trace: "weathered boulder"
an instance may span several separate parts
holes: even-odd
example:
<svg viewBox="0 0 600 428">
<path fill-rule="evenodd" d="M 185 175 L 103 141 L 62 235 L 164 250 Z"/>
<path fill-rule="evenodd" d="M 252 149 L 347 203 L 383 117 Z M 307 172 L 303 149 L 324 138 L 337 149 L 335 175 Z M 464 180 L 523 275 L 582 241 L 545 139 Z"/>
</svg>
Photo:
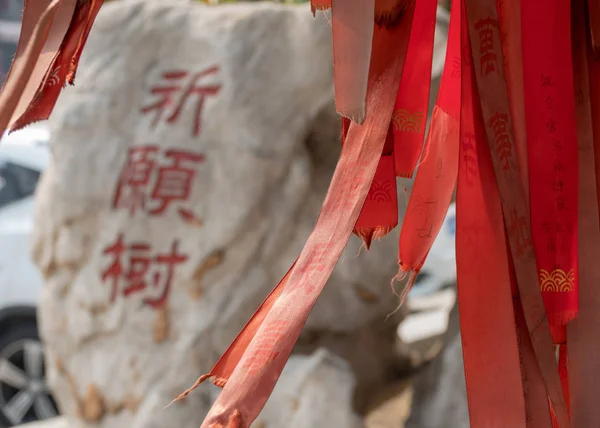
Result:
<svg viewBox="0 0 600 428">
<path fill-rule="evenodd" d="M 271 4 L 244 4 L 213 7 L 173 0 L 153 1 L 110 2 L 103 7 L 84 51 L 75 86 L 64 91 L 51 118 L 52 161 L 38 188 L 33 255 L 46 281 L 39 312 L 40 330 L 47 349 L 49 381 L 61 408 L 75 427 L 146 428 L 196 428 L 219 391 L 210 384 L 203 385 L 184 401 L 162 409 L 201 374 L 207 372 L 297 256 L 313 226 L 339 155 L 339 123 L 333 105 L 330 29 L 323 13 L 314 20 L 307 5 L 294 7 Z M 297 352 L 259 419 L 268 427 L 354 426 L 358 421 L 352 409 L 351 397 L 360 409 L 369 391 L 389 378 L 393 363 L 395 320 L 382 321 L 396 306 L 388 285 L 396 271 L 397 231 L 358 256 L 360 242 L 353 238 L 308 321 Z M 349 360 L 349 366 L 317 349 L 324 347 Z M 359 392 L 352 397 L 355 376 Z M 401 213 L 407 199 L 400 197 Z"/>
<path fill-rule="evenodd" d="M 211 7 L 177 1 L 145 2 L 109 2 L 102 10 L 85 49 L 75 87 L 65 90 L 50 121 L 52 161 L 38 188 L 33 255 L 46 281 L 39 312 L 40 330 L 47 347 L 49 381 L 63 412 L 78 426 L 145 428 L 175 426 L 182 428 L 197 427 L 218 391 L 205 384 L 186 400 L 163 410 L 164 405 L 210 368 L 299 253 L 313 225 L 339 153 L 338 120 L 333 109 L 330 32 L 326 17 L 313 18 L 307 7 L 247 4 Z M 355 258 L 360 244 L 353 240 L 307 323 L 307 331 L 332 333 L 351 342 L 353 333 L 381 319 L 396 306 L 390 297 L 389 279 L 396 273 L 396 235 L 376 245 L 373 251 Z M 338 413 L 315 402 L 310 407 L 319 419 Z M 339 410 L 352 419 L 350 403 L 338 402 Z M 266 410 L 265 424 L 282 417 Z M 293 426 L 315 426 L 307 418 Z M 376 363 L 383 357 L 375 354 L 368 357 Z"/>
</svg>

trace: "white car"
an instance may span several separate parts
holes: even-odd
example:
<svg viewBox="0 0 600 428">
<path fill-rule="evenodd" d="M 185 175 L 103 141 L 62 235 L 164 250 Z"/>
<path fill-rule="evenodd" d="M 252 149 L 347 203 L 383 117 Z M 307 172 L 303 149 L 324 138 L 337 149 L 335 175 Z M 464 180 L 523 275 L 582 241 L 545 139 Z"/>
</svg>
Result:
<svg viewBox="0 0 600 428">
<path fill-rule="evenodd" d="M 37 331 L 36 308 L 42 285 L 40 273 L 31 261 L 29 238 L 33 223 L 34 194 L 39 177 L 49 162 L 49 132 L 44 126 L 35 125 L 3 137 L 0 142 L 0 426 L 11 426 L 57 416 L 57 408 L 49 393 L 45 380 L 43 350 Z"/>
</svg>

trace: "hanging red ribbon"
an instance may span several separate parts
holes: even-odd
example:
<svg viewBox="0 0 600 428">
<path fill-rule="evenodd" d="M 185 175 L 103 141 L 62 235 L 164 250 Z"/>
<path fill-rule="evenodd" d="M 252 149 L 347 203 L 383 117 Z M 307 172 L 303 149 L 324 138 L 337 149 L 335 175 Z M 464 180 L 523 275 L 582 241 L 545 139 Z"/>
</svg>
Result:
<svg viewBox="0 0 600 428">
<path fill-rule="evenodd" d="M 588 36 L 586 22 L 588 18 L 585 0 L 572 1 L 573 13 L 572 35 L 573 63 L 579 154 L 579 210 L 578 230 L 579 238 L 578 246 L 579 276 L 579 309 L 577 317 L 567 325 L 568 353 L 567 364 L 569 379 L 569 395 L 571 419 L 573 427 L 592 427 L 600 420 L 600 407 L 597 402 L 597 398 L 600 394 L 600 386 L 596 374 L 600 372 L 600 337 L 596 328 L 600 323 L 600 271 L 597 266 L 600 252 L 600 228 L 598 223 L 597 182 L 594 167 L 594 140 L 598 140 L 600 129 L 599 117 L 592 119 L 592 104 L 598 105 L 600 96 L 598 92 L 590 94 L 591 87 L 598 88 L 600 75 L 594 76 L 589 67 L 595 67 L 592 49 Z"/>
<path fill-rule="evenodd" d="M 528 1 L 522 2 L 523 68 L 530 192 L 532 234 L 539 274 L 539 280 L 555 343 L 565 343 L 564 325 L 575 317 L 578 305 L 577 288 L 577 214 L 578 198 L 577 141 L 572 68 L 564 65 L 570 64 L 572 58 L 570 40 L 565 34 L 570 34 L 570 4 L 561 0 L 548 0 L 542 10 Z M 539 49 L 545 44 L 553 49 Z"/>
<path fill-rule="evenodd" d="M 415 14 L 402 77 L 392 119 L 395 167 L 396 175 L 400 177 L 411 178 L 421 154 L 429 106 L 433 49 L 435 29 L 437 0 L 419 0 L 415 6 Z M 452 63 L 452 74 L 460 73 L 460 64 Z"/>
<path fill-rule="evenodd" d="M 67 83 L 73 84 L 74 78 L 81 53 L 92 25 L 103 3 L 103 0 L 89 0 L 78 4 L 67 32 L 58 52 L 47 70 L 34 98 L 20 117 L 11 125 L 11 131 L 20 129 L 31 123 L 48 119 L 57 101 L 61 91 Z"/>
<path fill-rule="evenodd" d="M 501 199 L 505 224 L 507 229 L 516 278 L 527 326 L 537 361 L 549 396 L 562 426 L 569 427 L 569 420 L 561 385 L 557 370 L 548 321 L 538 283 L 537 269 L 531 241 L 531 232 L 528 208 L 523 192 L 518 159 L 516 152 L 507 87 L 503 69 L 504 57 L 502 51 L 496 0 L 465 0 L 470 40 L 472 47 L 474 67 L 487 138 Z"/>
<path fill-rule="evenodd" d="M 416 175 L 400 236 L 399 249 L 399 262 L 401 272 L 410 274 L 409 281 L 401 296 L 401 304 L 414 283 L 416 275 L 421 268 L 442 225 L 454 192 L 458 171 L 458 160 L 460 129 L 460 113 L 461 93 L 460 76 L 451 65 L 461 59 L 460 24 L 460 13 L 459 2 L 454 2 L 451 15 L 448 46 L 446 54 L 446 60 L 437 101 L 433 111 L 422 160 Z"/>
<path fill-rule="evenodd" d="M 380 160 L 388 130 L 406 49 L 397 41 L 409 36 L 413 10 L 409 8 L 398 27 L 392 29 L 376 28 L 370 68 L 370 87 L 366 103 L 370 111 L 363 126 L 352 123 L 320 215 L 314 230 L 296 263 L 272 293 L 208 375 L 202 377 L 196 384 L 207 378 L 215 378 L 218 384 L 226 385 L 202 425 L 203 428 L 248 427 L 260 412 L 272 390 L 310 312 L 342 252 L 356 222 Z"/>
<path fill-rule="evenodd" d="M 587 0 L 588 10 L 588 20 L 589 24 L 591 45 L 592 49 L 596 56 L 600 56 L 600 2 L 597 0 Z"/>
<path fill-rule="evenodd" d="M 359 217 L 353 231 L 365 244 L 367 249 L 369 249 L 372 241 L 380 239 L 386 235 L 398 225 L 398 207 L 396 177 L 394 169 L 394 153 L 393 137 L 390 126 L 386 139 L 382 154 L 375 175 Z"/>
<path fill-rule="evenodd" d="M 460 131 L 460 156 L 456 202 L 457 216 L 456 252 L 457 264 L 457 284 L 465 375 L 471 428 L 492 427 L 502 420 L 502 425 L 513 428 L 526 428 L 525 405 L 523 394 L 509 271 L 508 249 L 504 237 L 504 227 L 501 204 L 485 134 L 477 92 L 474 88 L 470 48 L 467 27 L 462 27 L 462 81 Z"/>
</svg>

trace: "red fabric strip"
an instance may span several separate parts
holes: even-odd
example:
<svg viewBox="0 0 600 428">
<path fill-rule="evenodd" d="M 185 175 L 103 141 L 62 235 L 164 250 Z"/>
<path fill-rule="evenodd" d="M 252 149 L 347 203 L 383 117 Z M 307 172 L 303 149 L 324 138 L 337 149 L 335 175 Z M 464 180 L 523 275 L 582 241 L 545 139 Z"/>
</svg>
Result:
<svg viewBox="0 0 600 428">
<path fill-rule="evenodd" d="M 58 53 L 67 33 L 75 8 L 77 0 L 60 0 L 58 3 L 58 9 L 51 25 L 47 40 L 41 53 L 37 59 L 35 66 L 28 80 L 27 84 L 11 119 L 11 125 L 21 117 L 33 100 L 37 97 L 43 81 L 46 75 Z M 29 13 L 29 10 L 24 11 Z"/>
<path fill-rule="evenodd" d="M 382 156 L 379 163 L 372 183 L 358 219 L 352 232 L 361 239 L 368 250 L 373 240 L 379 240 L 395 228 L 398 223 L 397 183 L 394 169 L 393 142 L 393 136 L 390 125 L 384 146 Z M 342 118 L 342 145 L 344 145 L 351 122 L 349 118 Z"/>
<path fill-rule="evenodd" d="M 14 69 L 18 67 L 18 64 L 24 60 L 23 54 L 33 34 L 35 26 L 36 26 L 42 15 L 51 2 L 47 0 L 24 0 L 24 7 L 19 38 L 15 55 L 5 81 L 5 86 Z"/>
<path fill-rule="evenodd" d="M 20 129 L 34 122 L 48 119 L 54 107 L 62 89 L 70 77 L 72 82 L 80 54 L 92 24 L 103 2 L 102 0 L 91 0 L 86 2 L 80 3 L 75 11 L 67 33 L 58 53 L 46 73 L 35 96 L 22 115 L 11 125 L 11 132 Z"/>
<path fill-rule="evenodd" d="M 362 239 L 369 250 L 372 240 L 379 240 L 386 235 L 398 225 L 398 207 L 396 177 L 394 168 L 393 143 L 393 136 L 390 128 L 389 129 L 381 158 L 377 167 L 374 178 L 359 217 L 353 230 L 356 235 Z"/>
<path fill-rule="evenodd" d="M 503 55 L 501 47 L 496 0 L 465 0 L 469 33 L 473 51 L 473 60 L 483 116 L 497 183 L 501 197 L 504 219 L 509 236 L 510 249 L 527 326 L 538 363 L 550 398 L 562 427 L 569 427 L 569 419 L 556 366 L 549 326 L 538 282 L 538 276 L 532 244 L 527 205 L 522 189 L 522 183 L 514 142 L 506 82 L 503 69 Z"/>
<path fill-rule="evenodd" d="M 590 31 L 591 45 L 592 49 L 596 56 L 600 56 L 600 1 L 596 0 L 587 0 L 588 9 L 589 25 Z"/>
<path fill-rule="evenodd" d="M 525 428 L 525 404 L 523 395 L 509 272 L 508 251 L 505 241 L 502 210 L 482 120 L 479 101 L 472 98 L 478 94 L 473 89 L 474 84 L 468 35 L 468 31 L 464 25 L 462 31 L 462 81 L 460 129 L 461 137 L 457 195 L 456 199 L 457 219 L 456 245 L 458 298 L 466 384 L 471 428 L 481 428 L 495 426 L 502 420 L 502 426 L 514 428 Z"/>
<path fill-rule="evenodd" d="M 564 339 L 564 325 L 575 317 L 578 308 L 577 281 L 577 214 L 578 198 L 577 141 L 572 68 L 568 66 L 572 57 L 570 39 L 571 29 L 570 4 L 561 0 L 548 0 L 542 9 L 530 1 L 522 1 L 523 67 L 530 191 L 532 236 L 539 273 L 540 284 L 555 343 L 561 343 Z M 553 46 L 543 50 L 542 46 Z"/>
<path fill-rule="evenodd" d="M 94 22 L 105 0 L 85 0 L 87 4 L 79 9 L 80 13 L 87 10 L 87 16 L 82 18 L 78 18 L 78 21 L 84 20 L 83 21 L 84 28 L 82 32 L 74 55 L 71 60 L 71 64 L 67 78 L 68 84 L 74 84 L 74 81 L 77 69 L 82 52 L 85 45 Z"/>
<path fill-rule="evenodd" d="M 282 291 L 262 321 L 249 345 L 241 344 L 242 350 L 234 350 L 236 343 L 231 346 L 222 358 L 225 363 L 210 373 L 217 378 L 225 378 L 224 374 L 231 373 L 222 392 L 202 424 L 202 428 L 248 427 L 260 412 L 272 390 L 285 364 L 310 311 L 333 269 L 350 235 L 368 192 L 383 150 L 399 82 L 405 53 L 398 42 L 401 34 L 408 38 L 412 21 L 412 9 L 394 30 L 376 29 L 374 37 L 368 96 L 369 113 L 363 126 L 352 123 L 320 215 L 314 230 L 296 263 L 290 272 Z"/>
<path fill-rule="evenodd" d="M 559 347 L 559 360 L 558 364 L 559 376 L 560 376 L 567 407 L 568 411 L 570 407 L 570 402 L 569 398 L 570 396 L 569 389 L 568 364 L 568 360 L 567 345 L 562 345 L 562 343 Z"/>
<path fill-rule="evenodd" d="M 596 183 L 600 183 L 600 57 L 594 55 L 591 45 L 588 50 L 588 64 L 589 82 L 590 102 L 592 118 L 593 135 Z M 600 207 L 600 185 L 596 189 L 597 193 L 596 197 L 598 206 Z"/>
<path fill-rule="evenodd" d="M 558 369 L 563 389 L 564 394 L 566 398 L 567 409 L 569 409 L 569 384 L 568 373 L 567 350 L 567 345 L 558 345 L 557 354 L 558 352 Z M 552 428 L 560 428 L 560 425 L 556 416 L 553 410 L 551 414 L 552 418 Z"/>
<path fill-rule="evenodd" d="M 529 178 L 527 154 L 527 145 L 523 88 L 523 70 L 521 36 L 521 0 L 503 0 L 498 2 L 499 23 L 502 34 L 501 42 L 504 59 L 504 69 L 508 91 L 508 96 L 511 115 L 514 130 L 515 146 L 521 174 L 522 187 L 527 201 L 529 201 Z"/>
<path fill-rule="evenodd" d="M 25 46 L 21 52 L 17 51 L 17 56 L 13 62 L 9 75 L 6 80 L 0 96 L 0 135 L 3 135 L 10 123 L 19 102 L 21 100 L 34 71 L 39 58 L 45 46 L 55 18 L 59 11 L 59 0 L 53 0 L 40 15 L 34 28 L 29 34 L 27 25 L 22 27 L 22 39 Z M 27 38 L 27 44 L 23 41 Z"/>
<path fill-rule="evenodd" d="M 373 34 L 374 10 L 374 0 L 331 0 L 333 43 L 335 104 L 338 113 L 359 124 L 364 121 L 366 112 L 366 99 Z"/>
<path fill-rule="evenodd" d="M 450 203 L 457 179 L 460 125 L 460 76 L 449 63 L 460 62 L 461 54 L 460 30 L 461 26 L 459 2 L 455 2 L 451 14 L 448 46 L 446 54 L 446 61 L 436 105 L 433 110 L 432 118 L 425 145 L 425 151 L 416 175 L 400 236 L 399 249 L 399 261 L 401 272 L 410 273 L 409 281 L 401 296 L 401 304 L 413 285 L 416 274 L 421 268 L 442 225 Z"/>
<path fill-rule="evenodd" d="M 400 177 L 411 178 L 421 154 L 429 106 L 432 61 L 436 16 L 437 0 L 419 0 L 415 6 L 415 14 L 402 77 L 392 119 L 393 131 L 395 166 L 396 175 Z M 452 64 L 452 73 L 460 73 L 460 64 Z"/>
<path fill-rule="evenodd" d="M 578 134 L 579 162 L 579 219 L 578 223 L 579 243 L 579 311 L 577 317 L 567 325 L 568 353 L 567 364 L 569 377 L 570 409 L 573 427 L 594 427 L 600 420 L 600 407 L 597 400 L 600 395 L 600 383 L 597 375 L 600 371 L 600 337 L 596 327 L 600 325 L 600 271 L 598 267 L 598 256 L 600 252 L 600 234 L 598 208 L 596 197 L 597 182 L 594 167 L 594 143 L 599 136 L 598 117 L 592 118 L 590 101 L 596 105 L 600 99 L 597 91 L 590 99 L 590 88 L 599 85 L 598 77 L 588 73 L 588 66 L 594 67 L 591 46 L 587 41 L 585 0 L 574 0 L 572 4 L 573 8 L 573 63 Z"/>
<path fill-rule="evenodd" d="M 528 331 L 520 299 L 517 295 L 513 301 L 514 307 L 521 373 L 521 377 L 526 409 L 525 418 L 527 428 L 547 428 L 551 426 L 551 412 L 542 374 L 536 359 L 535 352 Z"/>
<path fill-rule="evenodd" d="M 311 0 L 311 9 L 313 13 L 313 15 L 315 14 L 317 10 L 323 10 L 330 9 L 331 7 L 331 0 Z"/>
</svg>

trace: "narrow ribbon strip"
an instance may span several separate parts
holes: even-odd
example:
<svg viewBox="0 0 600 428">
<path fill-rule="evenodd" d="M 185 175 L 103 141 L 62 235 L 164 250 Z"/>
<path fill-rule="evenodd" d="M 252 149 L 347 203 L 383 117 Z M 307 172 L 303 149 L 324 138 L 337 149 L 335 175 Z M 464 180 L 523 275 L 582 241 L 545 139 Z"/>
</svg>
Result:
<svg viewBox="0 0 600 428">
<path fill-rule="evenodd" d="M 595 182 L 600 184 L 600 56 L 595 55 L 590 44 L 588 42 L 589 47 L 587 57 L 589 80 L 590 103 L 592 118 L 592 120 L 595 167 Z M 596 196 L 597 204 L 600 208 L 600 186 L 596 186 L 597 195 Z"/>
<path fill-rule="evenodd" d="M 60 0 L 58 3 L 58 9 L 54 17 L 45 43 L 41 53 L 37 58 L 34 68 L 28 79 L 26 86 L 10 121 L 10 126 L 21 117 L 28 107 L 39 95 L 39 90 L 42 86 L 44 79 L 54 60 L 57 56 L 67 33 L 70 23 L 74 13 L 77 0 Z M 25 10 L 25 13 L 33 13 L 33 9 Z M 14 78 L 10 74 L 6 80 Z"/>
<path fill-rule="evenodd" d="M 11 125 L 11 132 L 20 129 L 34 122 L 48 119 L 62 90 L 68 81 L 72 85 L 80 55 L 92 25 L 103 3 L 103 0 L 87 0 L 78 2 L 75 12 L 67 33 L 59 50 L 40 85 L 39 89 L 31 102 L 22 115 Z"/>
<path fill-rule="evenodd" d="M 70 84 L 74 84 L 75 77 L 80 58 L 95 20 L 105 0 L 80 0 L 85 4 L 79 7 L 79 10 L 83 11 L 87 11 L 87 15 L 82 19 L 84 27 L 78 42 L 77 48 L 73 57 L 71 60 L 71 64 L 67 78 L 67 82 Z"/>
<path fill-rule="evenodd" d="M 460 154 L 456 202 L 457 218 L 456 250 L 457 268 L 457 286 L 465 375 L 471 428 L 482 428 L 501 425 L 513 428 L 526 428 L 524 401 L 509 273 L 508 250 L 506 245 L 501 205 L 483 125 L 477 91 L 473 89 L 474 85 L 468 31 L 463 25 L 462 34 L 463 53 L 461 79 Z"/>
<path fill-rule="evenodd" d="M 596 57 L 600 56 L 600 2 L 597 0 L 587 0 L 588 9 L 588 13 L 591 44 L 592 49 Z"/>
<path fill-rule="evenodd" d="M 419 0 L 415 6 L 415 14 L 402 77 L 392 119 L 395 169 L 397 177 L 411 178 L 421 154 L 429 106 L 433 49 L 435 29 L 437 0 Z M 460 73 L 460 64 L 452 63 L 452 74 Z"/>
<path fill-rule="evenodd" d="M 527 428 L 546 428 L 550 427 L 552 422 L 550 406 L 542 374 L 536 358 L 535 351 L 532 344 L 520 299 L 518 293 L 513 299 L 515 318 L 515 323 L 519 352 L 519 358 L 521 370 L 522 391 L 525 402 L 525 419 Z M 511 283 L 516 287 L 516 280 L 514 272 L 514 268 L 511 261 Z"/>
<path fill-rule="evenodd" d="M 399 263 L 402 274 L 409 274 L 409 280 L 400 297 L 400 303 L 403 303 L 415 280 L 417 273 L 421 268 L 442 225 L 454 191 L 457 179 L 460 130 L 460 106 L 461 100 L 460 85 L 460 76 L 450 64 L 460 60 L 461 56 L 460 30 L 461 26 L 460 6 L 458 1 L 453 3 L 450 20 L 449 38 L 444 69 L 438 97 L 434 108 L 421 163 L 417 171 L 400 236 L 399 247 Z"/>
<path fill-rule="evenodd" d="M 497 5 L 496 0 L 465 0 L 469 33 L 472 47 L 474 67 L 488 143 L 494 167 L 496 179 L 501 197 L 505 224 L 508 231 L 510 248 L 527 326 L 531 340 L 547 391 L 562 428 L 568 428 L 570 424 L 554 355 L 549 325 L 539 286 L 535 256 L 531 240 L 531 232 L 529 214 L 523 191 L 515 145 L 506 84 L 503 68 L 503 55 L 501 47 Z"/>
<path fill-rule="evenodd" d="M 577 140 L 572 69 L 569 65 L 572 58 L 570 38 L 571 31 L 570 4 L 561 0 L 548 0 L 542 10 L 530 1 L 523 1 L 521 5 L 522 21 L 523 70 L 529 170 L 532 235 L 539 275 L 539 280 L 555 343 L 564 343 L 564 325 L 575 317 L 578 308 L 577 285 L 577 213 L 578 199 Z M 549 49 L 539 48 L 544 45 L 553 47 Z"/>
<path fill-rule="evenodd" d="M 364 123 L 366 112 L 366 100 L 373 35 L 374 9 L 374 0 L 332 0 L 331 4 L 332 12 L 332 21 L 334 70 L 335 103 L 338 113 L 359 124 Z"/>
<path fill-rule="evenodd" d="M 381 156 L 391 117 L 396 92 L 399 84 L 405 52 L 398 42 L 401 34 L 408 38 L 412 21 L 412 8 L 409 8 L 399 26 L 390 30 L 377 28 L 373 41 L 373 55 L 370 68 L 370 80 L 367 102 L 370 109 L 363 126 L 352 123 L 320 215 L 314 230 L 296 263 L 287 276 L 287 281 L 278 285 L 281 290 L 262 322 L 251 325 L 258 330 L 249 344 L 237 342 L 243 349 L 235 349 L 235 341 L 222 358 L 223 364 L 218 363 L 209 375 L 225 381 L 225 387 L 202 424 L 203 428 L 236 427 L 247 428 L 259 414 L 274 386 L 285 364 L 310 311 L 333 269 L 351 233 L 367 194 Z"/>
<path fill-rule="evenodd" d="M 503 0 L 498 3 L 499 21 L 500 29 L 503 35 L 501 39 L 502 50 L 504 57 L 504 69 L 508 91 L 508 96 L 511 115 L 513 125 L 516 151 L 521 173 L 522 187 L 527 201 L 529 201 L 529 176 L 527 154 L 527 146 L 523 81 L 522 43 L 521 38 L 521 0 Z"/>
<path fill-rule="evenodd" d="M 23 40 L 28 39 L 21 52 L 17 52 L 17 56 L 13 62 L 9 75 L 6 80 L 0 96 L 0 135 L 3 135 L 8 127 L 17 107 L 24 93 L 40 56 L 45 46 L 55 18 L 58 13 L 60 0 L 53 0 L 40 15 L 34 28 L 29 35 L 27 25 L 22 28 Z"/>
<path fill-rule="evenodd" d="M 393 141 L 393 135 L 390 127 L 386 139 L 382 155 L 376 170 L 375 175 L 360 214 L 353 231 L 365 244 L 368 250 L 373 240 L 379 240 L 395 228 L 398 223 L 398 207 L 396 177 L 394 168 Z"/>
<path fill-rule="evenodd" d="M 600 395 L 600 384 L 596 375 L 600 370 L 600 337 L 596 327 L 600 325 L 600 273 L 598 266 L 598 256 L 600 252 L 600 235 L 598 206 L 596 200 L 597 183 L 594 165 L 594 141 L 598 140 L 600 129 L 597 115 L 593 120 L 591 104 L 596 104 L 600 101 L 599 92 L 590 94 L 590 87 L 598 88 L 598 75 L 588 74 L 588 66 L 594 67 L 592 48 L 588 40 L 585 22 L 587 18 L 585 0 L 574 0 L 572 4 L 573 10 L 573 60 L 579 157 L 579 219 L 578 223 L 579 243 L 579 311 L 576 319 L 567 325 L 568 352 L 567 364 L 569 376 L 570 410 L 573 427 L 594 427 L 600 420 L 600 407 L 597 400 Z"/>
</svg>

